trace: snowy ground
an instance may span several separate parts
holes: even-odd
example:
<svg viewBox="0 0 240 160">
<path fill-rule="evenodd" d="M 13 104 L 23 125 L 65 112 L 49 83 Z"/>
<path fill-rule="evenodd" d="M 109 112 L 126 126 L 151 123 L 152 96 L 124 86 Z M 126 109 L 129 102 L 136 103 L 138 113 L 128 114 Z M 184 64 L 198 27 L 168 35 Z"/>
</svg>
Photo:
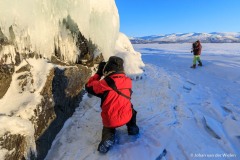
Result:
<svg viewBox="0 0 240 160">
<path fill-rule="evenodd" d="M 57 136 L 45 160 L 108 160 L 152 160 L 159 159 L 163 149 L 167 149 L 167 154 L 163 159 L 173 160 L 196 159 L 224 159 L 235 160 L 240 159 L 240 55 L 240 44 L 203 44 L 202 62 L 204 66 L 191 69 L 192 55 L 190 52 L 191 44 L 148 44 L 144 45 L 134 45 L 134 48 L 142 53 L 143 60 L 146 65 L 145 74 L 142 80 L 133 82 L 133 96 L 132 101 L 136 110 L 138 111 L 137 120 L 140 130 L 140 136 L 128 136 L 125 125 L 117 130 L 118 143 L 105 155 L 101 155 L 96 151 L 101 135 L 100 102 L 98 98 L 85 96 L 79 107 L 71 118 L 65 123 L 64 127 Z"/>
</svg>

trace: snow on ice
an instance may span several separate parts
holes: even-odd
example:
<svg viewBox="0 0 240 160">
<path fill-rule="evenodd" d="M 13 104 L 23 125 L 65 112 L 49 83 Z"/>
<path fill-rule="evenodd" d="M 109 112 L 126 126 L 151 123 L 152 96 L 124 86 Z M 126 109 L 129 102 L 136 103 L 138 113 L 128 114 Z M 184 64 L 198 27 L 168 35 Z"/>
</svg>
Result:
<svg viewBox="0 0 240 160">
<path fill-rule="evenodd" d="M 101 138 L 101 131 L 102 127 L 100 115 L 100 99 L 86 94 L 73 116 L 65 123 L 64 127 L 57 136 L 45 160 L 78 160 L 80 159 L 93 160 L 109 159 L 114 160 L 153 160 L 159 158 L 163 150 L 167 149 L 166 159 L 190 159 L 207 158 L 236 160 L 240 158 L 240 95 L 239 97 L 240 89 L 240 48 L 239 44 L 203 44 L 202 60 L 204 66 L 193 69 L 189 67 L 192 65 L 191 43 L 183 44 L 137 44 L 133 46 L 137 51 L 142 53 L 143 60 L 146 65 L 143 79 L 138 81 L 133 81 L 133 94 L 132 101 L 134 106 L 138 112 L 137 118 L 137 122 L 140 128 L 140 132 L 139 136 L 127 136 L 126 125 L 117 129 L 117 142 L 109 152 L 105 155 L 101 155 L 97 150 L 97 146 Z"/>
</svg>

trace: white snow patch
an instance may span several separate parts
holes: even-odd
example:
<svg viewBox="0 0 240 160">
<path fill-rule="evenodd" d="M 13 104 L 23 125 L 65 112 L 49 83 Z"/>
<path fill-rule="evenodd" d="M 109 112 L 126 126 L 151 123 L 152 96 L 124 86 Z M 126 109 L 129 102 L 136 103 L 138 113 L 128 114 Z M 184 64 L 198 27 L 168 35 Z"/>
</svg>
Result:
<svg viewBox="0 0 240 160">
<path fill-rule="evenodd" d="M 6 155 L 9 153 L 7 149 L 1 148 L 0 149 L 0 159 L 4 160 L 3 159 L 5 158 L 5 154 Z"/>
</svg>

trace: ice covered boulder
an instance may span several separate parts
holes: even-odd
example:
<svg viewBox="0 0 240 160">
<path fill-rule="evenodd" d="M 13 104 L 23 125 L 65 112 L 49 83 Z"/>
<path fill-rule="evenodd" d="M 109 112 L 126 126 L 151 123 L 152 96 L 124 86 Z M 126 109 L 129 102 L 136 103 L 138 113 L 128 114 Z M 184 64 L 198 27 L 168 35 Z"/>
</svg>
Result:
<svg viewBox="0 0 240 160">
<path fill-rule="evenodd" d="M 45 59 L 38 59 L 32 58 L 22 62 L 19 66 L 14 66 L 14 70 L 12 74 L 12 80 L 7 91 L 0 100 L 0 124 L 1 122 L 0 131 L 0 154 L 2 159 L 10 159 L 8 160 L 17 159 L 28 158 L 37 156 L 39 159 L 43 159 L 47 153 L 56 135 L 62 127 L 66 119 L 70 117 L 78 106 L 81 99 L 83 87 L 91 73 L 91 70 L 86 67 L 81 65 L 63 66 L 56 65 Z"/>
</svg>

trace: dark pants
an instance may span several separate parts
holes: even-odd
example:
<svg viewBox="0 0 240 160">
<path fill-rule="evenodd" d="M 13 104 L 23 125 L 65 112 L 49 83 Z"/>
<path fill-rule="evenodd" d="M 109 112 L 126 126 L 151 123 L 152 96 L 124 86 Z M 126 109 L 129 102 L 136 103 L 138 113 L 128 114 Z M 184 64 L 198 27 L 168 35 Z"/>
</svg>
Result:
<svg viewBox="0 0 240 160">
<path fill-rule="evenodd" d="M 137 111 L 132 108 L 132 117 L 128 123 L 125 125 L 127 126 L 129 135 L 133 135 L 138 134 L 139 130 L 136 124 L 136 119 Z M 106 140 L 110 139 L 115 136 L 116 129 L 114 128 L 110 128 L 103 126 L 102 133 L 102 141 L 106 141 Z"/>
<path fill-rule="evenodd" d="M 116 129 L 115 128 L 111 128 L 105 127 L 103 125 L 102 134 L 102 141 L 106 141 L 106 140 L 110 139 L 115 136 Z"/>
<path fill-rule="evenodd" d="M 110 128 L 103 126 L 102 133 L 102 139 L 99 145 L 98 146 L 98 151 L 101 153 L 107 153 L 110 148 L 114 145 L 115 141 L 115 135 L 116 129 L 114 128 Z M 137 112 L 132 108 L 132 117 L 128 123 L 126 124 L 128 129 L 128 134 L 131 135 L 135 135 L 139 133 L 139 129 L 137 125 L 136 124 L 136 116 Z"/>
<path fill-rule="evenodd" d="M 132 117 L 128 123 L 126 124 L 128 128 L 129 127 L 136 126 L 136 119 L 137 111 L 132 108 Z"/>
</svg>

